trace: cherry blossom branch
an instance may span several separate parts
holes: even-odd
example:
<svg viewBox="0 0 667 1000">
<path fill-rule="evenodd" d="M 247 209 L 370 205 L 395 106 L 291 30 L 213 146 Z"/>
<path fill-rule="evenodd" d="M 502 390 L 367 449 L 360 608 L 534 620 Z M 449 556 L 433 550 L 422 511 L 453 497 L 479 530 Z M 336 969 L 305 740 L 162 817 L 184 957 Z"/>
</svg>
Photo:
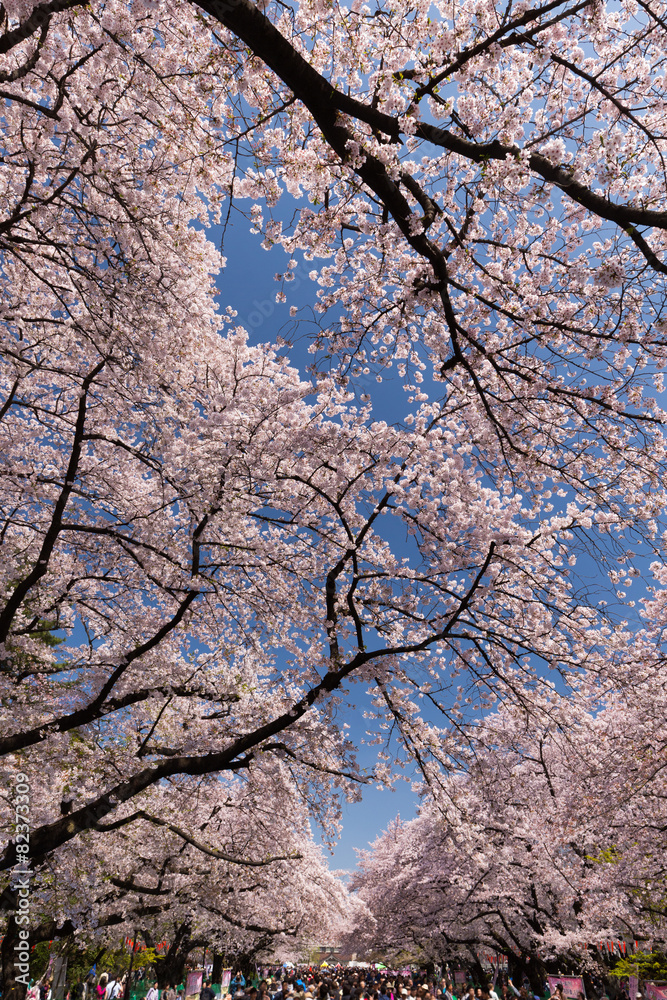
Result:
<svg viewBox="0 0 667 1000">
<path fill-rule="evenodd" d="M 257 751 L 267 739 L 292 728 L 325 693 L 329 693 L 338 688 L 345 678 L 364 665 L 379 658 L 393 657 L 413 652 L 421 652 L 445 638 L 470 604 L 493 558 L 497 543 L 493 542 L 474 580 L 444 627 L 419 642 L 358 652 L 348 663 L 335 670 L 329 670 L 318 684 L 288 710 L 267 723 L 244 736 L 238 738 L 225 750 L 198 756 L 178 755 L 139 772 L 127 780 L 120 782 L 88 804 L 54 822 L 45 825 L 31 834 L 31 858 L 39 859 L 73 838 L 84 830 L 97 826 L 101 819 L 120 805 L 161 780 L 179 774 L 201 775 L 220 771 L 248 768 Z M 14 845 L 9 844 L 0 860 L 0 870 L 5 870 L 15 863 Z"/>
<path fill-rule="evenodd" d="M 277 861 L 294 860 L 300 860 L 303 856 L 297 852 L 291 852 L 285 855 L 275 855 L 261 860 L 255 859 L 238 858 L 218 849 L 207 846 L 173 823 L 152 815 L 143 810 L 138 810 L 129 816 L 110 824 L 95 824 L 93 829 L 100 832 L 108 832 L 142 819 L 157 826 L 163 827 L 174 833 L 187 843 L 196 848 L 200 852 L 216 859 L 246 867 L 264 867 Z"/>
<path fill-rule="evenodd" d="M 417 88 L 414 99 L 418 102 L 426 94 L 432 95 L 437 86 L 455 73 L 460 71 L 468 62 L 487 51 L 489 47 L 498 43 L 502 45 L 514 44 L 517 39 L 522 41 L 527 37 L 525 33 L 510 39 L 503 38 L 510 32 L 515 32 L 520 28 L 538 19 L 550 11 L 565 6 L 566 0 L 553 0 L 541 6 L 528 9 L 520 16 L 498 28 L 495 32 L 487 36 L 474 45 L 464 50 L 451 62 L 425 84 Z M 554 18 L 548 20 L 545 25 L 538 25 L 538 31 L 551 26 L 591 6 L 592 0 L 584 0 L 571 8 L 563 10 Z M 402 76 L 409 76 L 405 72 Z"/>
<path fill-rule="evenodd" d="M 400 120 L 339 91 L 307 62 L 259 9 L 248 0 L 201 0 L 198 5 L 227 27 L 248 45 L 279 77 L 312 114 L 327 141 L 344 161 L 347 157 L 347 143 L 354 135 L 335 117 L 338 113 L 356 118 L 399 143 L 402 132 Z M 599 217 L 613 222 L 625 230 L 630 226 L 651 226 L 667 230 L 667 212 L 614 203 L 578 181 L 570 168 L 554 164 L 543 154 L 523 152 L 518 146 L 504 144 L 497 140 L 485 143 L 478 143 L 421 120 L 414 125 L 415 135 L 475 163 L 482 163 L 490 160 L 522 162 L 545 180 L 562 190 L 567 196 Z M 387 206 L 411 244 L 421 252 L 426 246 L 423 240 L 414 241 L 407 222 L 410 215 L 409 207 L 395 185 L 389 178 L 385 166 L 367 153 L 363 163 L 354 169 Z M 430 259 L 433 253 L 432 246 L 426 256 Z"/>
<path fill-rule="evenodd" d="M 0 54 L 6 53 L 18 44 L 28 38 L 39 28 L 43 28 L 53 14 L 76 7 L 82 6 L 81 0 L 50 0 L 50 2 L 40 3 L 34 7 L 29 17 L 15 28 L 7 31 L 0 38 Z"/>
<path fill-rule="evenodd" d="M 96 377 L 105 367 L 106 360 L 102 359 L 83 379 L 72 445 L 64 483 L 54 507 L 49 527 L 45 533 L 39 555 L 31 571 L 14 589 L 0 615 L 0 644 L 5 642 L 15 615 L 30 591 L 47 572 L 49 560 L 60 533 L 63 516 L 73 488 L 80 459 L 85 425 L 88 393 Z"/>
<path fill-rule="evenodd" d="M 372 776 L 370 777 L 364 777 L 351 772 L 333 768 L 329 768 L 321 764 L 305 759 L 289 747 L 283 742 L 276 742 L 278 743 L 268 744 L 263 747 L 263 752 L 272 751 L 274 750 L 279 751 L 296 762 L 308 768 L 337 777 L 343 777 L 347 779 L 361 784 L 365 784 L 373 780 Z"/>
<path fill-rule="evenodd" d="M 119 664 L 106 680 L 97 696 L 85 707 L 56 719 L 52 719 L 19 733 L 0 738 L 0 754 L 15 752 L 40 742 L 51 732 L 67 732 L 146 699 L 159 688 L 153 688 L 132 692 L 113 702 L 106 701 L 110 694 L 132 663 L 157 647 L 182 621 L 187 611 L 199 594 L 199 591 L 191 591 L 179 604 L 176 613 L 162 625 L 150 638 L 125 653 Z"/>
<path fill-rule="evenodd" d="M 23 78 L 35 67 L 39 59 L 48 34 L 49 26 L 49 22 L 47 19 L 43 24 L 41 29 L 40 36 L 34 50 L 25 62 L 20 66 L 9 72 L 4 72 L 0 73 L 0 83 L 11 83 Z"/>
</svg>

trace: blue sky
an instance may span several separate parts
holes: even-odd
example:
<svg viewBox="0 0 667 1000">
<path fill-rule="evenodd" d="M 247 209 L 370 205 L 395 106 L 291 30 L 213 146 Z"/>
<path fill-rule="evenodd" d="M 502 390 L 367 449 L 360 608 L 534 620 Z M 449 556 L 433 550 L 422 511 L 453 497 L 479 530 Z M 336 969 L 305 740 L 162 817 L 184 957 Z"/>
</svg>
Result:
<svg viewBox="0 0 667 1000">
<path fill-rule="evenodd" d="M 413 819 L 416 813 L 417 797 L 411 789 L 410 783 L 401 782 L 392 790 L 383 789 L 379 790 L 373 786 L 364 789 L 361 803 L 344 805 L 343 820 L 343 833 L 330 861 L 331 868 L 351 870 L 356 866 L 357 860 L 355 848 L 366 848 L 376 837 L 399 813 L 402 820 Z"/>
<path fill-rule="evenodd" d="M 232 306 L 238 313 L 237 322 L 247 329 L 253 343 L 275 342 L 277 337 L 297 334 L 296 348 L 291 353 L 293 363 L 300 366 L 305 377 L 305 367 L 313 358 L 307 351 L 307 337 L 313 328 L 308 320 L 318 287 L 308 276 L 309 271 L 318 270 L 321 261 L 301 263 L 296 267 L 296 280 L 283 285 L 275 280 L 275 274 L 286 270 L 288 258 L 280 247 L 267 251 L 261 247 L 262 236 L 249 233 L 250 223 L 241 214 L 232 211 L 226 233 L 224 251 L 227 263 L 218 280 L 221 309 Z M 356 864 L 355 848 L 365 848 L 399 814 L 403 820 L 414 818 L 419 798 L 409 781 L 398 781 L 394 790 L 380 789 L 371 784 L 363 788 L 362 802 L 343 806 L 343 833 L 331 860 L 331 867 L 351 870 Z M 406 411 L 406 401 L 399 381 L 388 378 L 379 387 L 374 381 L 370 388 L 364 385 L 362 390 L 372 392 L 375 414 L 388 421 L 400 420 Z M 613 601 L 605 570 L 598 562 L 594 553 L 579 552 L 578 571 L 584 584 Z M 359 746 L 365 732 L 362 706 L 348 717 L 353 741 Z M 359 758 L 362 765 L 371 770 L 375 757 L 374 747 L 362 747 Z M 302 318 L 300 331 L 289 314 L 290 305 L 298 305 Z M 287 293 L 287 303 L 276 303 L 276 293 L 282 289 Z M 297 203 L 287 198 L 284 214 L 288 216 Z M 645 588 L 638 582 L 634 599 L 643 596 Z M 209 237 L 219 242 L 219 231 L 212 230 Z M 242 211 L 249 211 L 250 203 L 241 202 Z M 365 700 L 355 690 L 355 702 Z M 639 561 L 645 563 L 648 552 L 643 552 Z M 639 542 L 633 548 L 641 551 L 643 545 Z"/>
<path fill-rule="evenodd" d="M 248 220 L 232 213 L 225 237 L 224 253 L 227 263 L 217 282 L 220 293 L 220 308 L 231 306 L 238 311 L 237 322 L 245 327 L 255 343 L 274 342 L 276 337 L 294 330 L 294 323 L 289 314 L 289 307 L 294 304 L 304 308 L 302 315 L 308 317 L 307 307 L 315 302 L 318 286 L 308 278 L 308 271 L 318 269 L 318 261 L 297 267 L 295 281 L 281 286 L 273 277 L 286 269 L 287 258 L 280 247 L 267 252 L 261 246 L 261 237 L 250 234 Z M 364 787 L 361 802 L 343 805 L 343 833 L 330 861 L 331 867 L 350 870 L 356 866 L 355 848 L 365 848 L 399 813 L 402 819 L 414 818 L 419 797 L 412 789 L 411 781 L 400 780 L 393 789 L 380 789 L 372 783 Z M 402 388 L 384 382 L 382 393 L 383 417 L 401 418 L 405 403 Z M 360 711 L 349 719 L 352 738 L 357 744 L 365 733 Z M 375 756 L 374 748 L 362 748 L 359 758 L 364 767 L 372 768 Z M 313 358 L 306 354 L 305 343 L 295 351 L 295 363 L 305 364 Z M 275 296 L 282 286 L 287 294 L 287 303 L 275 303 Z M 214 230 L 210 235 L 213 240 L 219 240 Z M 250 205 L 244 201 L 242 208 L 247 211 Z M 393 399 L 395 412 L 390 414 Z"/>
</svg>

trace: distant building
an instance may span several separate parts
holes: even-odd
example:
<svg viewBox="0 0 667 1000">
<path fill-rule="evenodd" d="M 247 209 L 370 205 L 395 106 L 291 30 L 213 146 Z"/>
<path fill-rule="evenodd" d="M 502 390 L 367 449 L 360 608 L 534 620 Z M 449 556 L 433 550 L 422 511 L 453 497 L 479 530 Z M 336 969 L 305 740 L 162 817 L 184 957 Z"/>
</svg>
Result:
<svg viewBox="0 0 667 1000">
<path fill-rule="evenodd" d="M 329 965 L 342 964 L 346 964 L 347 962 L 356 958 L 356 953 L 353 954 L 343 950 L 340 945 L 328 944 L 320 944 L 315 951 L 315 963 L 319 965 L 326 961 Z"/>
</svg>

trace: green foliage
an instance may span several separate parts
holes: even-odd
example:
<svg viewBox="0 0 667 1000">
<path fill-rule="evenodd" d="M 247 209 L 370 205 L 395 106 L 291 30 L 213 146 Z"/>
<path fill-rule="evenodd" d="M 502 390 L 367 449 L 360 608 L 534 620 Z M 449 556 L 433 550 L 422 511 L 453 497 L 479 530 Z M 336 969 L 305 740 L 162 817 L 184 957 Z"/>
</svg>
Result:
<svg viewBox="0 0 667 1000">
<path fill-rule="evenodd" d="M 32 978 L 36 980 L 42 977 L 47 968 L 50 952 L 50 947 L 48 942 L 38 942 L 32 951 L 30 961 L 30 974 Z"/>
<path fill-rule="evenodd" d="M 667 979 L 667 956 L 663 953 L 658 951 L 648 952 L 639 951 L 633 955 L 621 958 L 616 963 L 610 971 L 610 975 L 618 978 L 635 975 L 644 980 L 658 980 Z"/>
<path fill-rule="evenodd" d="M 72 985 L 85 979 L 92 967 L 96 966 L 96 979 L 104 972 L 120 977 L 129 970 L 130 960 L 130 952 L 124 947 L 113 949 L 94 944 L 84 948 L 79 947 L 73 938 L 68 941 L 38 942 L 31 953 L 30 974 L 33 980 L 38 980 L 46 973 L 50 957 L 66 953 L 68 958 L 67 975 L 67 982 Z M 132 965 L 134 971 L 153 966 L 164 957 L 156 953 L 153 947 L 135 953 Z"/>
<path fill-rule="evenodd" d="M 52 650 L 65 642 L 65 637 L 59 636 L 55 634 L 58 627 L 57 622 L 37 617 L 31 624 L 26 634 L 34 642 L 48 650 Z M 39 673 L 44 666 L 40 656 L 29 652 L 8 640 L 6 647 L 11 654 L 12 664 L 13 669 L 19 677 L 24 674 Z"/>
<path fill-rule="evenodd" d="M 43 941 L 36 944 L 31 954 L 30 975 L 34 980 L 38 980 L 46 973 L 51 955 L 55 957 L 62 954 L 66 954 L 68 959 L 67 972 L 67 982 L 73 985 L 77 982 L 85 979 L 88 973 L 94 965 L 98 962 L 97 976 L 104 970 L 100 963 L 100 957 L 105 955 L 105 950 L 97 944 L 82 948 L 73 938 L 69 940 L 48 942 Z"/>
<path fill-rule="evenodd" d="M 145 948 L 147 950 L 135 953 L 133 964 L 133 969 L 136 970 L 146 967 L 155 966 L 158 961 L 164 959 L 165 956 L 157 953 L 155 948 Z M 129 967 L 129 956 L 126 952 L 127 960 L 126 966 Z"/>
<path fill-rule="evenodd" d="M 615 846 L 600 849 L 597 855 L 587 855 L 587 860 L 598 863 L 617 864 L 621 859 L 621 854 Z"/>
<path fill-rule="evenodd" d="M 64 637 L 55 635 L 53 630 L 57 628 L 56 622 L 47 620 L 39 617 L 31 631 L 30 634 L 33 639 L 43 644 L 48 648 L 54 648 L 66 641 Z"/>
</svg>

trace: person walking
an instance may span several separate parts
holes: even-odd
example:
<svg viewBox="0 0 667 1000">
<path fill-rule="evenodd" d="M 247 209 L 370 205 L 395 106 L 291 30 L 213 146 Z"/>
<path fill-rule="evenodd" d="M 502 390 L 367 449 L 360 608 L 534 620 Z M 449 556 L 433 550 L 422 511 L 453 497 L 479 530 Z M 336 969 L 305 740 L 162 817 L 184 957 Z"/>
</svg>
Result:
<svg viewBox="0 0 667 1000">
<path fill-rule="evenodd" d="M 245 988 L 246 982 L 242 972 L 239 970 L 231 981 L 230 983 L 229 990 L 232 1000 L 240 988 Z"/>
</svg>

